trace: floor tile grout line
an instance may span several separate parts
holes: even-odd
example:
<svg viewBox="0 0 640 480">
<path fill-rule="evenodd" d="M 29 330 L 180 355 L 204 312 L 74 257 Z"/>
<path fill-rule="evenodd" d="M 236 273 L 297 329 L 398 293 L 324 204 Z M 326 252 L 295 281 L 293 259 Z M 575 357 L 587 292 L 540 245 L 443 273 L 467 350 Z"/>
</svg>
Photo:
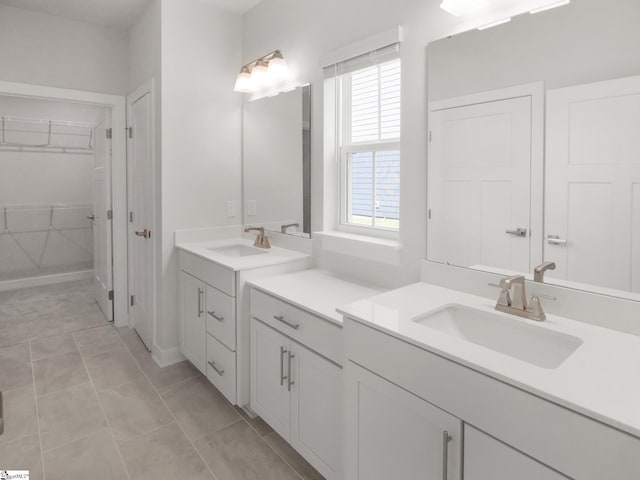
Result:
<svg viewBox="0 0 640 480">
<path fill-rule="evenodd" d="M 134 437 L 128 439 L 120 443 L 118 443 L 118 447 L 123 446 L 130 442 L 137 440 L 138 440 L 144 437 L 152 434 L 164 428 L 173 423 L 176 423 L 175 419 L 172 417 L 171 421 L 168 422 L 161 425 L 141 434 Z"/>
<path fill-rule="evenodd" d="M 172 387 L 174 387 L 182 383 L 185 383 L 196 378 L 205 377 L 196 370 L 194 376 L 189 378 L 180 380 L 172 384 L 164 386 L 160 388 L 153 384 L 140 364 L 129 346 L 125 344 L 129 353 L 134 359 L 142 371 L 145 377 L 153 387 L 163 404 L 167 409 L 180 429 L 190 442 L 202 460 L 209 471 L 214 475 L 214 479 L 217 479 L 202 456 L 199 451 L 195 446 L 194 442 L 204 438 L 215 431 L 202 436 L 192 441 L 183 429 L 182 426 L 164 400 L 160 392 Z M 265 438 L 266 435 L 262 435 L 250 424 L 248 420 L 238 413 L 239 420 L 219 429 L 218 431 L 233 425 L 239 421 L 243 421 L 248 425 L 276 456 L 282 460 L 294 473 L 300 480 L 305 480 L 305 478 L 280 454 L 273 447 Z M 149 432 L 136 438 L 140 438 L 149 434 Z M 268 433 L 274 433 L 274 431 Z"/>
<path fill-rule="evenodd" d="M 263 441 L 268 447 L 272 451 L 289 467 L 300 480 L 306 480 L 284 457 L 284 456 L 279 453 L 265 438 L 267 435 L 271 435 L 273 433 L 278 433 L 274 430 L 265 435 L 261 435 L 259 431 L 250 424 L 248 420 L 241 416 L 242 420 L 257 434 L 261 441 Z"/>
<path fill-rule="evenodd" d="M 42 474 L 43 480 L 46 480 L 45 464 L 44 459 L 44 454 L 42 442 L 42 437 L 40 425 L 39 409 L 38 396 L 36 390 L 35 375 L 35 371 L 32 359 L 32 354 L 31 343 L 29 340 L 28 346 L 29 350 L 29 354 L 31 362 L 30 363 L 32 373 L 35 408 L 36 420 L 37 434 L 40 450 L 40 454 Z"/>
<path fill-rule="evenodd" d="M 84 357 L 80 354 L 81 359 L 86 372 L 92 386 L 100 407 L 103 416 L 112 440 L 114 446 L 117 452 L 128 479 L 132 480 L 131 476 L 128 469 L 121 451 L 120 450 L 116 441 L 115 436 L 112 429 L 101 400 L 92 377 L 86 364 Z M 74 341 L 79 351 L 77 339 L 73 336 Z"/>
<path fill-rule="evenodd" d="M 167 404 L 157 388 L 151 381 L 144 370 L 139 366 L 147 380 L 152 386 L 154 390 L 160 399 L 162 403 L 169 412 L 176 424 L 179 429 L 185 437 L 197 455 L 203 463 L 207 470 L 212 476 L 213 480 L 219 480 L 218 478 L 211 469 L 208 464 L 204 459 L 200 452 L 197 448 L 194 443 L 186 433 L 177 418 Z M 132 358 L 137 362 L 133 354 L 129 352 Z"/>
</svg>

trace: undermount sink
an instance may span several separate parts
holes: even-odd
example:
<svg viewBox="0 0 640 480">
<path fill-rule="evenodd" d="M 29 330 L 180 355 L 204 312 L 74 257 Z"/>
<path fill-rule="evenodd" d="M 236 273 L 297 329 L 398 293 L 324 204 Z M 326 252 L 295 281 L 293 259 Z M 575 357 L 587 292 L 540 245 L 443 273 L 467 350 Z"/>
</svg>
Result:
<svg viewBox="0 0 640 480">
<path fill-rule="evenodd" d="M 554 369 L 561 365 L 583 342 L 579 338 L 559 332 L 552 331 L 535 324 L 527 324 L 514 318 L 461 305 L 451 304 L 413 321 L 418 324 L 529 363 L 543 368 Z"/>
<path fill-rule="evenodd" d="M 243 257 L 256 255 L 267 254 L 268 252 L 267 250 L 261 249 L 255 247 L 249 246 L 242 244 L 236 244 L 234 245 L 230 245 L 217 247 L 213 247 L 206 249 L 208 250 L 225 256 L 232 257 Z"/>
</svg>

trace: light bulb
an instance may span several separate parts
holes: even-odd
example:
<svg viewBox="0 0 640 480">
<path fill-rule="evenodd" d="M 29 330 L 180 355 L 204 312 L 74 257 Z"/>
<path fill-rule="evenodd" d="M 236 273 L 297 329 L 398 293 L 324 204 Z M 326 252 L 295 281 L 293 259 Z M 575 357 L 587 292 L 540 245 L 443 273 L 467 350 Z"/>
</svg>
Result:
<svg viewBox="0 0 640 480">
<path fill-rule="evenodd" d="M 283 57 L 280 51 L 276 51 L 271 59 L 268 64 L 268 75 L 270 83 L 275 83 L 280 82 L 289 78 L 289 69 L 286 61 Z"/>
<path fill-rule="evenodd" d="M 250 77 L 251 85 L 253 91 L 258 90 L 264 88 L 267 84 L 268 73 L 267 64 L 261 60 L 252 68 Z"/>
<path fill-rule="evenodd" d="M 247 67 L 242 67 L 241 72 L 238 74 L 234 88 L 234 91 L 238 92 L 245 93 L 251 92 L 252 88 L 251 79 L 251 73 Z"/>
<path fill-rule="evenodd" d="M 442 9 L 455 16 L 460 16 L 468 14 L 479 9 L 487 6 L 486 0 L 443 0 L 440 6 Z"/>
</svg>

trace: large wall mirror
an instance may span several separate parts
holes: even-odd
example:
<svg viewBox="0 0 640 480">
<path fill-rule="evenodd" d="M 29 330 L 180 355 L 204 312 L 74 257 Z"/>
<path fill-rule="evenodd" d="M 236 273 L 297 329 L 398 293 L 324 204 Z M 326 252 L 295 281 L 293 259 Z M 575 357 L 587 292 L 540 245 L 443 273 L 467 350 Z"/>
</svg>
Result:
<svg viewBox="0 0 640 480">
<path fill-rule="evenodd" d="M 244 224 L 254 226 L 262 226 L 267 230 L 310 238 L 311 226 L 311 181 L 310 120 L 311 90 L 310 85 L 304 85 L 291 91 L 245 103 L 243 122 L 243 176 L 244 198 Z"/>
<path fill-rule="evenodd" d="M 539 13 L 520 15 L 508 23 L 485 30 L 472 30 L 428 45 L 429 150 L 427 258 L 432 261 L 508 274 L 532 272 L 533 268 L 544 261 L 556 262 L 556 270 L 546 272 L 545 282 L 640 300 L 640 27 L 640 2 L 636 0 L 574 0 L 568 5 Z"/>
</svg>

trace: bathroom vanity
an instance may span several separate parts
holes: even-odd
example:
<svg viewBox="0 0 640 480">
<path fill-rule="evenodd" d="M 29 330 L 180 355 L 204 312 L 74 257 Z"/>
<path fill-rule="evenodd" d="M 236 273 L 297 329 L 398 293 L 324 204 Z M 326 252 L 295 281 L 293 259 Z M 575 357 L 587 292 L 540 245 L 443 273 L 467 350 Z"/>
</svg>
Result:
<svg viewBox="0 0 640 480">
<path fill-rule="evenodd" d="M 310 267 L 310 256 L 301 253 L 276 247 L 261 249 L 252 246 L 252 242 L 238 237 L 218 240 L 176 242 L 179 250 L 179 340 L 180 352 L 196 366 L 225 396 L 231 403 L 244 406 L 249 404 L 249 299 L 247 281 L 251 279 L 304 269 Z"/>
<path fill-rule="evenodd" d="M 250 281 L 252 287 L 251 300 L 251 408 L 267 422 L 328 480 L 342 479 L 343 437 L 343 339 L 342 318 L 335 310 L 338 305 L 380 293 L 378 289 L 353 283 L 321 270 L 308 270 L 280 276 Z"/>
<path fill-rule="evenodd" d="M 339 310 L 345 315 L 346 461 L 345 478 L 368 480 L 399 478 L 498 480 L 516 479 L 549 480 L 572 478 L 583 480 L 632 479 L 640 477 L 640 337 L 549 314 L 547 320 L 541 323 L 494 311 L 495 301 L 427 283 L 419 283 L 356 302 Z"/>
</svg>

